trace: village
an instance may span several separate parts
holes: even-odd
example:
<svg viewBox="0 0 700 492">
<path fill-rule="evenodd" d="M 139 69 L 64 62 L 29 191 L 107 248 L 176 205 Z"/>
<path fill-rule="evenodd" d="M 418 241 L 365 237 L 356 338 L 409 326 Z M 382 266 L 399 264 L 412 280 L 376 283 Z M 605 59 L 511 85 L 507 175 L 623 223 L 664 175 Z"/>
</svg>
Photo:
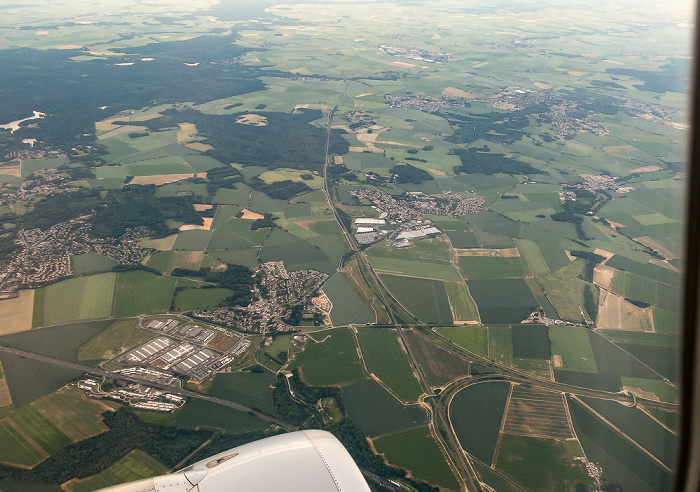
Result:
<svg viewBox="0 0 700 492">
<path fill-rule="evenodd" d="M 435 63 L 446 63 L 455 60 L 453 56 L 447 53 L 432 53 L 426 50 L 412 47 L 402 46 L 391 46 L 382 44 L 377 47 L 377 49 L 389 55 L 419 61 Z"/>
<path fill-rule="evenodd" d="M 57 224 L 45 230 L 37 228 L 19 230 L 15 241 L 20 250 L 0 270 L 0 276 L 4 276 L 7 282 L 14 282 L 18 288 L 38 288 L 72 276 L 71 256 L 94 252 L 111 258 L 124 265 L 138 265 L 150 251 L 139 246 L 135 238 L 147 235 L 149 231 L 145 228 L 131 229 L 119 238 L 95 238 L 90 235 L 91 225 L 87 222 L 91 215 L 86 215 Z"/>
<path fill-rule="evenodd" d="M 304 310 L 311 301 L 312 297 L 327 279 L 329 275 L 313 270 L 287 271 L 282 261 L 262 263 L 260 270 L 263 274 L 260 286 L 255 286 L 255 300 L 245 307 L 221 308 L 193 311 L 192 316 L 244 331 L 258 332 L 262 333 L 291 331 L 295 329 L 288 321 L 297 311 Z"/>
</svg>

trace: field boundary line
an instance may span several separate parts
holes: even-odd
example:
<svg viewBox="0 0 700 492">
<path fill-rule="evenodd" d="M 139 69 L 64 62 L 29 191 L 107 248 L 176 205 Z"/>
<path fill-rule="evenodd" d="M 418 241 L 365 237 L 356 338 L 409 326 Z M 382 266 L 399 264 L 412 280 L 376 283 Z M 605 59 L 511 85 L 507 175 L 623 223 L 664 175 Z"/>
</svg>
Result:
<svg viewBox="0 0 700 492">
<path fill-rule="evenodd" d="M 573 437 L 578 441 L 578 437 L 575 431 L 575 430 L 571 416 L 569 407 L 565 392 L 564 394 L 563 392 L 561 395 L 563 401 L 568 424 Z M 580 440 L 579 443 L 580 445 Z"/>
<path fill-rule="evenodd" d="M 677 431 L 669 428 L 662 422 L 659 420 L 654 416 L 647 411 L 647 409 L 642 406 L 637 406 L 636 408 L 640 409 L 642 411 L 653 420 L 660 425 L 665 429 L 671 433 L 676 436 L 678 436 Z"/>
<path fill-rule="evenodd" d="M 19 424 L 18 424 L 10 418 L 2 419 L 6 424 L 14 429 L 26 442 L 29 446 L 34 448 L 39 454 L 43 456 L 43 459 L 38 462 L 40 462 L 46 459 L 52 455 L 41 446 L 22 429 Z M 55 426 L 51 425 L 55 428 Z"/>
<path fill-rule="evenodd" d="M 504 432 L 505 425 L 507 418 L 509 410 L 513 389 L 515 385 L 511 381 L 510 385 L 509 392 L 504 409 L 497 442 L 494 451 L 490 468 L 494 469 L 497 463 L 497 459 Z"/>
<path fill-rule="evenodd" d="M 650 457 L 667 471 L 673 473 L 672 469 L 666 465 L 658 458 L 639 444 L 633 439 L 609 421 L 604 417 L 583 401 L 575 395 L 571 396 L 581 403 L 588 411 L 592 413 L 634 445 L 636 447 L 642 451 Z"/>
</svg>

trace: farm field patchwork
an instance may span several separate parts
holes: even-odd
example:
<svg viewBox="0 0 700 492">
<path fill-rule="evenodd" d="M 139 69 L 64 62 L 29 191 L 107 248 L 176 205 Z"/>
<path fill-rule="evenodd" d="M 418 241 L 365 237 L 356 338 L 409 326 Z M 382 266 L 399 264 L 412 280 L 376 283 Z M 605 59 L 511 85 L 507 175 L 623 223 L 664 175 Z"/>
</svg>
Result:
<svg viewBox="0 0 700 492">
<path fill-rule="evenodd" d="M 577 327 L 549 326 L 549 338 L 551 342 L 551 350 L 554 368 L 561 370 L 568 370 L 582 372 L 597 373 L 598 369 L 596 365 L 596 361 L 588 334 L 588 329 Z"/>
<path fill-rule="evenodd" d="M 453 323 L 452 313 L 446 291 L 444 282 L 424 278 L 406 277 L 391 275 L 380 275 L 381 281 L 402 306 L 423 322 L 441 325 L 448 325 Z"/>
<path fill-rule="evenodd" d="M 490 466 L 493 461 L 503 417 L 505 405 L 511 390 L 511 384 L 503 382 L 474 383 L 455 394 L 449 406 L 449 418 L 462 448 L 485 464 Z"/>
<path fill-rule="evenodd" d="M 349 330 L 344 328 L 340 328 L 313 334 L 314 340 L 309 340 L 303 352 L 297 353 L 291 367 L 299 368 L 303 380 L 313 386 L 325 386 L 346 385 L 366 378 L 357 351 L 354 339 Z"/>
<path fill-rule="evenodd" d="M 482 322 L 486 324 L 496 324 L 519 323 L 533 311 L 537 303 L 524 279 L 481 279 L 467 281 L 470 292 L 478 307 Z"/>
<path fill-rule="evenodd" d="M 518 358 L 548 360 L 551 357 L 550 346 L 550 340 L 548 335 L 549 329 L 546 325 L 525 324 L 523 325 L 515 325 L 511 326 L 511 330 L 513 349 L 513 355 Z"/>
<path fill-rule="evenodd" d="M 448 299 L 452 312 L 453 319 L 455 324 L 466 324 L 477 323 L 479 319 L 478 311 L 474 303 L 464 282 L 445 282 L 444 284 Z"/>
<path fill-rule="evenodd" d="M 390 434 L 374 439 L 373 443 L 378 452 L 384 454 L 386 460 L 392 464 L 407 469 L 415 477 L 451 490 L 459 490 L 459 485 L 427 426 L 423 426 Z"/>
<path fill-rule="evenodd" d="M 424 425 L 428 422 L 426 412 L 418 405 L 406 406 L 373 379 L 367 379 L 342 388 L 343 405 L 348 416 L 363 433 L 371 437 L 382 435 Z"/>
<path fill-rule="evenodd" d="M 453 354 L 442 348 L 418 334 L 412 329 L 404 330 L 404 336 L 411 350 L 424 372 L 431 386 L 442 386 L 451 381 L 457 378 L 467 376 L 469 368 L 469 362 Z"/>
<path fill-rule="evenodd" d="M 545 391 L 536 387 L 527 387 L 519 385 L 514 386 L 505 420 L 503 432 L 509 434 L 563 440 L 573 437 L 569 426 L 565 407 L 561 394 Z"/>
<path fill-rule="evenodd" d="M 100 255 L 96 253 L 87 253 L 85 254 L 75 255 L 71 257 L 71 267 L 75 275 L 78 276 L 111 271 L 110 270 L 119 263 L 118 262 L 108 257 Z"/>
<path fill-rule="evenodd" d="M 272 399 L 272 391 L 270 386 L 275 384 L 275 378 L 273 374 L 267 371 L 263 373 L 243 372 L 218 374 L 215 379 L 209 394 L 213 396 L 234 401 L 246 406 L 260 410 L 271 415 L 278 415 Z"/>
<path fill-rule="evenodd" d="M 219 429 L 227 433 L 235 434 L 250 431 L 266 429 L 269 425 L 268 423 L 244 412 L 199 399 L 191 399 L 178 412 L 174 423 L 175 427 L 186 429 L 208 428 L 213 429 Z"/>
<path fill-rule="evenodd" d="M 522 278 L 526 276 L 526 272 L 521 257 L 503 257 L 459 256 L 458 261 L 459 267 L 465 279 L 471 280 L 476 279 L 517 278 Z"/>
<path fill-rule="evenodd" d="M 625 489 L 645 492 L 672 491 L 672 474 L 666 470 L 653 459 L 578 402 L 570 400 L 569 408 L 576 433 L 588 459 L 599 463 L 603 469 L 609 481 L 613 481 Z"/>
<path fill-rule="evenodd" d="M 189 288 L 178 292 L 175 296 L 174 304 L 175 310 L 185 311 L 209 308 L 217 307 L 225 298 L 234 294 L 234 291 L 224 288 L 214 288 L 210 289 L 194 288 Z"/>
<path fill-rule="evenodd" d="M 74 442 L 94 436 L 108 430 L 101 420 L 101 414 L 106 411 L 113 410 L 112 406 L 97 400 L 87 398 L 83 391 L 71 386 L 67 386 L 32 403 L 28 408 L 33 408 L 70 439 Z"/>
<path fill-rule="evenodd" d="M 136 449 L 131 452 L 98 474 L 88 478 L 70 481 L 64 485 L 68 491 L 75 492 L 86 492 L 119 484 L 151 477 L 164 474 L 168 471 L 166 467 L 143 451 Z"/>
<path fill-rule="evenodd" d="M 32 321 L 33 327 L 57 325 L 82 320 L 108 318 L 111 313 L 117 273 L 104 273 L 98 275 L 68 279 L 37 290 L 34 299 L 34 316 Z"/>
<path fill-rule="evenodd" d="M 118 274 L 114 294 L 114 300 L 113 317 L 120 317 L 167 312 L 174 294 L 176 279 L 171 277 L 159 277 L 149 272 L 133 271 Z"/>
<path fill-rule="evenodd" d="M 660 425 L 640 409 L 627 407 L 614 401 L 591 398 L 581 398 L 583 403 L 623 433 L 633 440 L 671 469 L 675 467 L 677 456 L 677 445 L 678 437 Z"/>
<path fill-rule="evenodd" d="M 488 356 L 486 341 L 486 328 L 478 326 L 466 326 L 464 327 L 454 327 L 440 328 L 436 329 L 437 333 L 469 351 L 482 356 Z"/>
<path fill-rule="evenodd" d="M 392 330 L 376 328 L 359 328 L 357 334 L 363 359 L 367 370 L 379 378 L 403 401 L 410 402 L 416 401 L 421 394 L 422 390 L 396 331 Z"/>
<path fill-rule="evenodd" d="M 149 330 L 141 329 L 137 328 L 137 321 L 133 319 L 125 319 L 109 322 L 104 330 L 95 334 L 84 342 L 79 348 L 77 352 L 77 360 L 83 362 L 104 359 L 110 359 L 126 349 L 137 345 L 156 336 L 156 333 Z"/>
<path fill-rule="evenodd" d="M 375 321 L 375 318 L 363 301 L 360 296 L 356 293 L 342 273 L 338 272 L 330 277 L 322 287 L 323 292 L 327 295 L 333 306 L 330 315 L 333 325 L 339 326 L 348 325 L 352 323 L 358 324 L 371 323 Z"/>
<path fill-rule="evenodd" d="M 0 304 L 0 317 L 3 321 L 0 331 L 0 336 L 30 330 L 32 327 L 32 320 L 35 290 L 20 290 L 18 298 L 3 300 Z"/>
<path fill-rule="evenodd" d="M 507 473 L 531 491 L 566 491 L 576 487 L 577 483 L 588 485 L 591 481 L 582 465 L 573 461 L 563 442 L 558 440 L 540 439 L 533 437 L 519 436 L 504 434 L 499 449 L 496 467 Z"/>
</svg>

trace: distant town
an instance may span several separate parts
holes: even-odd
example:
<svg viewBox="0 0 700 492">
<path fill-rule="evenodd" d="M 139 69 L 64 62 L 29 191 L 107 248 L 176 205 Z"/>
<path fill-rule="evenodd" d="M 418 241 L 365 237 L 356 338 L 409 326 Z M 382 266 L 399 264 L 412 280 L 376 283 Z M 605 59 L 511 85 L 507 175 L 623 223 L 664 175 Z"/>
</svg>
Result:
<svg viewBox="0 0 700 492">
<path fill-rule="evenodd" d="M 303 316 L 303 310 L 316 310 L 311 303 L 311 298 L 327 279 L 329 275 L 313 270 L 287 271 L 282 261 L 262 263 L 259 270 L 262 274 L 261 286 L 254 286 L 255 300 L 245 307 L 218 308 L 193 311 L 193 316 L 225 326 L 245 331 L 262 333 L 291 331 L 295 329 L 289 321 L 295 314 Z"/>
</svg>

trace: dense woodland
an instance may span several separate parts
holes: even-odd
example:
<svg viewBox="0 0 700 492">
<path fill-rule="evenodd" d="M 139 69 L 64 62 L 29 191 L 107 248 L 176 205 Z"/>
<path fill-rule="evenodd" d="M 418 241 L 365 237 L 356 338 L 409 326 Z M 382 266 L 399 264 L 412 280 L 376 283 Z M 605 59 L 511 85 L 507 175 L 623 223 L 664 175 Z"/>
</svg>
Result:
<svg viewBox="0 0 700 492">
<path fill-rule="evenodd" d="M 451 150 L 451 154 L 459 156 L 462 164 L 454 167 L 455 174 L 464 174 L 481 173 L 485 175 L 490 175 L 498 173 L 511 174 L 546 174 L 545 172 L 533 167 L 526 163 L 512 158 L 506 157 L 504 154 L 488 152 L 488 148 L 474 148 L 464 149 L 460 148 Z"/>
<path fill-rule="evenodd" d="M 151 132 L 175 127 L 180 123 L 188 122 L 196 124 L 199 135 L 206 137 L 208 143 L 216 148 L 206 153 L 225 163 L 236 163 L 261 166 L 273 169 L 282 167 L 320 171 L 324 164 L 326 129 L 309 123 L 322 118 L 321 110 L 300 110 L 292 114 L 276 112 L 261 113 L 267 118 L 267 124 L 263 126 L 255 126 L 235 123 L 240 114 L 224 115 L 215 115 L 205 114 L 195 110 L 167 110 L 162 117 L 142 122 L 130 123 L 147 127 Z M 344 154 L 348 152 L 349 144 L 342 136 L 343 130 L 332 130 L 330 153 Z M 127 120 L 119 124 L 130 124 Z"/>
</svg>

